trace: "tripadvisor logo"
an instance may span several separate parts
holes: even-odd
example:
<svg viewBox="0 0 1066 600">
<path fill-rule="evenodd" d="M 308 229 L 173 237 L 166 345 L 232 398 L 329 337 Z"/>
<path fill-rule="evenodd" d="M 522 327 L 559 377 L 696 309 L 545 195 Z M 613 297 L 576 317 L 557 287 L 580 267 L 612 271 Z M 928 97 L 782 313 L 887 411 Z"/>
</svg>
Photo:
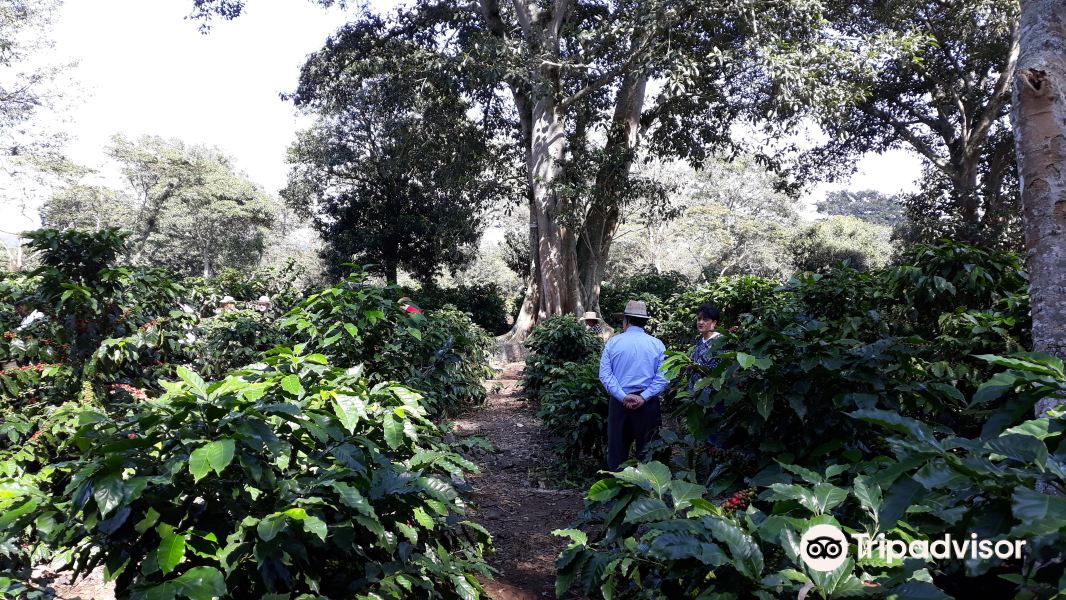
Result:
<svg viewBox="0 0 1066 600">
<path fill-rule="evenodd" d="M 848 546 L 846 538 L 841 530 L 834 525 L 826 524 L 819 524 L 811 527 L 805 532 L 800 541 L 800 550 L 801 558 L 808 567 L 817 571 L 832 571 L 839 567 L 846 560 Z"/>
<path fill-rule="evenodd" d="M 1000 559 L 1021 559 L 1026 540 L 994 540 L 979 539 L 977 533 L 972 533 L 966 538 L 954 538 L 949 534 L 937 540 L 914 540 L 909 543 L 902 540 L 886 539 L 884 533 L 873 536 L 862 534 L 850 534 L 857 544 L 858 559 L 870 558 L 876 554 L 881 560 L 895 561 L 907 558 L 930 559 L 989 559 L 994 556 Z M 805 564 L 814 571 L 834 571 L 847 559 L 848 545 L 846 537 L 838 527 L 828 524 L 821 524 L 810 527 L 800 540 L 800 555 Z"/>
</svg>

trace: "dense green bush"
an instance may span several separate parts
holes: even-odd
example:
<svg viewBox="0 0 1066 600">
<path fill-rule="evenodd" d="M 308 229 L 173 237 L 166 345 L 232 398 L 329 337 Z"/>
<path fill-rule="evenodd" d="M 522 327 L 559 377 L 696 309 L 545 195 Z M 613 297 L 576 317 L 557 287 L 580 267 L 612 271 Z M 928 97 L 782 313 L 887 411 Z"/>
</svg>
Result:
<svg viewBox="0 0 1066 600">
<path fill-rule="evenodd" d="M 57 458 L 62 439 L 70 432 L 64 410 L 95 394 L 92 385 L 96 355 L 108 339 L 136 334 L 157 316 L 174 308 L 183 289 L 163 271 L 115 266 L 114 261 L 125 247 L 127 234 L 111 229 L 93 233 L 44 229 L 26 234 L 30 251 L 37 253 L 41 266 L 29 274 L 8 276 L 0 291 L 3 297 L 6 330 L 0 340 L 0 412 L 5 442 L 0 449 L 13 453 L 15 464 L 35 470 Z M 19 327 L 23 317 L 34 312 L 43 316 L 24 328 Z M 25 448 L 32 441 L 32 452 Z"/>
<path fill-rule="evenodd" d="M 488 363 L 492 340 L 466 316 L 453 311 L 443 310 L 425 314 L 407 313 L 395 299 L 399 297 L 397 288 L 370 286 L 363 270 L 356 270 L 339 284 L 309 296 L 281 319 L 280 326 L 291 342 L 305 344 L 308 351 L 324 353 L 334 364 L 349 365 L 363 364 L 374 381 L 415 381 L 425 395 L 427 408 L 434 414 L 454 412 L 462 407 L 481 403 L 487 394 L 481 382 L 492 373 Z"/>
<path fill-rule="evenodd" d="M 483 382 L 496 373 L 488 364 L 494 344 L 493 338 L 470 320 L 469 315 L 449 306 L 429 313 L 420 326 L 421 337 L 401 336 L 402 344 L 388 347 L 380 359 L 381 368 L 389 367 L 390 378 L 422 391 L 424 405 L 431 414 L 452 415 L 468 407 L 483 404 L 488 394 Z"/>
<path fill-rule="evenodd" d="M 1059 439 L 1066 428 L 1066 411 L 1059 410 L 1038 419 L 1021 418 L 1015 427 L 980 439 L 961 438 L 945 427 L 927 425 L 889 410 L 855 410 L 847 416 L 870 426 L 875 433 L 887 434 L 887 454 L 810 469 L 780 461 L 740 486 L 723 486 L 717 473 L 706 477 L 680 466 L 673 470 L 658 461 L 631 467 L 590 487 L 588 513 L 578 524 L 583 529 L 556 532 L 573 540 L 557 561 L 559 592 L 575 587 L 592 598 L 706 598 L 790 597 L 805 588 L 823 598 L 845 598 L 860 595 L 906 598 L 997 597 L 1051 598 L 1066 591 L 1066 568 L 1060 560 L 1066 532 L 1066 444 Z M 1025 540 L 1028 550 L 1024 563 L 994 558 L 987 560 L 940 559 L 934 563 L 889 561 L 874 556 L 858 561 L 854 542 L 844 565 L 832 572 L 811 571 L 799 557 L 799 540 L 806 528 L 825 522 L 849 533 L 929 542 L 947 535 L 967 541 L 972 533 L 989 540 Z M 1040 397 L 1066 395 L 1066 380 L 1061 361 L 1046 356 L 1021 354 L 1010 357 L 984 357 L 992 364 L 1009 368 L 983 384 L 971 402 L 980 405 L 1006 393 L 1030 409 Z"/>
<path fill-rule="evenodd" d="M 33 325 L 32 335 L 40 345 L 56 349 L 51 355 L 78 370 L 105 338 L 129 335 L 145 322 L 174 308 L 182 289 L 164 271 L 156 269 L 134 269 L 114 266 L 115 258 L 125 249 L 127 234 L 111 229 L 93 234 L 76 231 L 61 232 L 45 229 L 24 234 L 30 240 L 29 247 L 40 256 L 41 266 L 28 275 L 34 279 L 32 293 L 20 300 L 26 311 L 38 311 L 46 317 Z M 7 346 L 0 354 L 0 358 L 12 358 L 18 361 L 31 359 L 25 347 L 20 347 L 21 334 L 5 342 Z"/>
<path fill-rule="evenodd" d="M 589 514 L 580 527 L 596 535 L 569 532 L 575 543 L 558 561 L 560 590 L 578 584 L 589 596 L 622 598 L 783 597 L 810 585 L 824 599 L 864 592 L 893 597 L 965 598 L 983 595 L 1049 598 L 1065 586 L 1054 546 L 1062 543 L 1066 506 L 1061 499 L 1066 450 L 1059 441 L 1064 425 L 1062 411 L 1033 421 L 1030 416 L 1037 398 L 1064 395 L 1061 361 L 1037 355 L 1016 354 L 1028 345 L 1026 278 L 1016 257 L 956 244 L 915 247 L 900 266 L 864 273 L 846 267 L 797 276 L 782 288 L 763 287 L 764 293 L 727 337 L 730 349 L 710 372 L 692 364 L 685 353 L 673 353 L 667 363 L 672 379 L 688 368 L 703 373 L 694 393 L 678 392 L 675 413 L 681 417 L 682 429 L 663 432 L 656 454 L 664 464 L 644 474 L 620 474 L 590 489 Z M 1035 552 L 1027 563 L 956 561 L 931 566 L 848 562 L 834 573 L 809 572 L 796 557 L 796 541 L 809 524 L 834 521 L 848 530 L 925 541 L 945 533 L 967 538 L 971 530 L 993 539 L 1016 537 L 1030 540 Z M 754 502 L 742 515 L 728 510 Z"/>
<path fill-rule="evenodd" d="M 462 518 L 463 503 L 457 493 L 471 464 L 440 441 L 440 432 L 427 418 L 483 399 L 492 339 L 465 315 L 449 308 L 413 316 L 396 304 L 397 289 L 369 287 L 360 273 L 299 303 L 280 320 L 241 309 L 213 316 L 212 283 L 177 284 L 166 272 L 113 266 L 125 236 L 110 230 L 96 234 L 44 231 L 32 236 L 44 266 L 29 275 L 8 276 L 0 284 L 0 317 L 6 330 L 0 351 L 0 594 L 43 595 L 30 580 L 31 566 L 47 561 L 68 565 L 79 576 L 100 563 L 124 596 L 153 598 L 239 596 L 321 594 L 335 597 L 470 598 L 481 594 L 475 575 L 488 575 L 481 556 L 488 539 L 484 530 Z M 24 315 L 37 308 L 45 317 L 16 332 Z M 206 385 L 193 370 L 224 380 Z M 424 395 L 393 382 L 426 388 Z"/>
<path fill-rule="evenodd" d="M 966 411 L 965 401 L 993 371 L 975 354 L 1022 351 L 1027 329 L 1025 279 L 1015 256 L 993 256 L 972 247 L 951 245 L 915 248 L 911 263 L 869 274 L 846 268 L 834 269 L 823 275 L 807 274 L 797 276 L 745 318 L 736 334 L 725 332 L 732 350 L 704 385 L 718 390 L 712 397 L 681 394 L 679 412 L 685 417 L 688 429 L 698 436 L 717 432 L 727 446 L 761 453 L 765 465 L 782 452 L 790 453 L 784 459 L 797 462 L 871 451 L 876 444 L 868 442 L 845 413 L 864 408 L 891 410 L 950 426 L 966 436 L 979 432 L 989 413 Z M 690 365 L 684 356 L 671 359 L 675 373 Z M 724 416 L 711 409 L 711 403 L 725 405 Z M 931 294 L 936 301 L 922 300 Z"/>
<path fill-rule="evenodd" d="M 892 317 L 898 319 L 903 329 L 931 337 L 944 334 L 945 319 L 998 320 L 1002 331 L 975 329 L 971 334 L 983 337 L 995 332 L 1007 348 L 1031 346 L 1030 331 L 1028 277 L 1018 256 L 1010 253 L 994 252 L 955 242 L 946 241 L 937 245 L 917 245 L 904 255 L 902 263 L 882 274 L 880 300 L 890 308 Z"/>
<path fill-rule="evenodd" d="M 657 272 L 649 269 L 638 273 L 618 285 L 606 283 L 601 287 L 600 304 L 603 313 L 601 317 L 616 329 L 621 328 L 621 318 L 614 315 L 622 313 L 628 300 L 638 300 L 647 302 L 649 313 L 654 319 L 661 320 L 665 318 L 664 308 L 670 298 L 690 287 L 691 283 L 687 277 L 676 271 Z"/>
<path fill-rule="evenodd" d="M 560 439 L 558 453 L 568 461 L 575 462 L 581 459 L 591 459 L 598 467 L 603 465 L 606 454 L 606 441 L 608 402 L 612 400 L 598 379 L 599 362 L 598 357 L 592 357 L 580 362 L 569 362 L 550 370 L 544 386 L 540 388 L 538 416 L 546 428 Z"/>
<path fill-rule="evenodd" d="M 284 337 L 277 331 L 273 319 L 256 310 L 241 309 L 226 311 L 217 316 L 202 320 L 196 334 L 196 341 L 193 351 L 195 353 L 194 368 L 206 378 L 219 378 L 228 371 L 257 361 L 262 353 L 285 342 Z"/>
<path fill-rule="evenodd" d="M 651 331 L 669 347 L 680 348 L 691 346 L 696 336 L 695 324 L 696 318 L 695 311 L 701 304 L 709 304 L 722 310 L 722 317 L 717 329 L 722 332 L 741 323 L 743 315 L 756 312 L 761 316 L 775 312 L 786 299 L 776 292 L 780 283 L 771 279 L 755 276 L 722 276 L 711 282 L 671 296 L 663 305 L 658 321 Z"/>
<path fill-rule="evenodd" d="M 231 268 L 224 269 L 214 277 L 207 279 L 200 277 L 185 277 L 181 283 L 192 292 L 188 296 L 189 304 L 204 316 L 213 315 L 219 306 L 219 301 L 226 296 L 231 296 L 236 299 L 239 307 L 250 307 L 261 295 L 271 298 L 271 308 L 268 314 L 277 315 L 286 312 L 302 299 L 307 290 L 303 288 L 301 282 L 307 279 L 306 269 L 290 258 L 284 265 L 253 270 L 243 270 Z"/>
<path fill-rule="evenodd" d="M 484 284 L 460 285 L 448 288 L 428 285 L 410 293 L 419 307 L 430 313 L 443 308 L 450 304 L 462 312 L 469 313 L 471 320 L 488 332 L 497 335 L 504 333 L 509 329 L 507 300 L 501 288 L 494 282 Z"/>
<path fill-rule="evenodd" d="M 538 324 L 531 332 L 525 343 L 526 348 L 531 352 L 525 362 L 520 385 L 524 394 L 533 399 L 538 399 L 542 388 L 551 380 L 551 370 L 571 362 L 584 362 L 594 357 L 598 359 L 602 351 L 603 342 L 572 315 L 562 315 L 550 318 Z"/>
<path fill-rule="evenodd" d="M 30 528 L 41 541 L 66 549 L 59 554 L 79 574 L 103 564 L 106 576 L 115 580 L 118 594 L 154 598 L 313 593 L 333 597 L 361 596 L 447 598 L 474 597 L 481 589 L 473 574 L 488 574 L 481 557 L 488 535 L 478 526 L 463 520 L 463 507 L 452 482 L 474 467 L 440 442 L 438 429 L 426 418 L 418 394 L 400 385 L 371 385 L 358 368 L 345 371 L 330 367 L 322 355 L 299 355 L 279 349 L 262 364 L 208 385 L 193 372 L 179 369 L 182 381 L 169 384 L 162 398 L 137 402 L 125 410 L 86 409 L 79 416 L 80 427 L 71 442 L 81 451 L 77 459 L 55 466 L 51 495 L 3 515 L 4 526 Z"/>
</svg>

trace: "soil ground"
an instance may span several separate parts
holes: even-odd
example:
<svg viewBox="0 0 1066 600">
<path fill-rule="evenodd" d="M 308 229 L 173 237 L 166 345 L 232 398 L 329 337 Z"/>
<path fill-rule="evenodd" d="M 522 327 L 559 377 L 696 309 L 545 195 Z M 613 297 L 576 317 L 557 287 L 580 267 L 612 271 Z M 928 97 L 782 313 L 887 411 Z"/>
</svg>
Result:
<svg viewBox="0 0 1066 600">
<path fill-rule="evenodd" d="M 481 473 L 470 477 L 473 490 L 470 500 L 473 505 L 473 518 L 487 528 L 493 536 L 495 554 L 489 557 L 489 564 L 499 571 L 494 580 L 482 582 L 493 600 L 520 600 L 554 598 L 554 559 L 568 542 L 551 534 L 553 530 L 567 528 L 583 507 L 583 493 L 575 489 L 560 489 L 550 480 L 551 466 L 557 459 L 551 450 L 552 439 L 542 428 L 532 405 L 515 390 L 524 363 L 509 363 L 496 378 L 485 383 L 491 388 L 486 404 L 455 422 L 454 433 L 459 436 L 479 435 L 495 446 L 496 452 L 484 456 L 479 462 Z"/>
</svg>

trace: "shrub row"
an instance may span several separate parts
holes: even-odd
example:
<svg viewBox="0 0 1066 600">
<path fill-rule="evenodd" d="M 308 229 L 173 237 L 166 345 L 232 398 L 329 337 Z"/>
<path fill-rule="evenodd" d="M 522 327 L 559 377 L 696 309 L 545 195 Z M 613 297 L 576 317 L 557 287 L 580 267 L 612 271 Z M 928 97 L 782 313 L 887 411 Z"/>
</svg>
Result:
<svg viewBox="0 0 1066 600">
<path fill-rule="evenodd" d="M 29 576 L 32 564 L 52 560 L 81 576 L 101 564 L 121 597 L 159 598 L 270 597 L 476 598 L 483 592 L 475 576 L 489 574 L 482 557 L 490 542 L 486 531 L 464 517 L 463 480 L 475 467 L 445 443 L 431 418 L 483 400 L 490 337 L 454 309 L 409 315 L 397 303 L 399 289 L 368 286 L 361 270 L 334 286 L 300 300 L 281 318 L 240 310 L 203 318 L 185 288 L 162 272 L 110 266 L 124 239 L 121 233 L 44 232 L 36 233 L 32 244 L 43 253 L 44 267 L 28 275 L 5 279 L 0 286 L 0 312 L 8 333 L 0 343 L 0 412 L 0 594 L 38 595 Z M 16 302 L 45 315 L 27 328 L 17 327 L 27 311 L 15 311 Z"/>
<path fill-rule="evenodd" d="M 660 311 L 650 327 L 674 349 L 668 363 L 677 428 L 664 430 L 650 461 L 609 477 L 590 488 L 587 516 L 568 535 L 573 545 L 557 560 L 559 592 L 574 588 L 594 598 L 779 597 L 804 590 L 828 598 L 867 594 L 892 597 L 1049 597 L 1066 591 L 1058 550 L 1066 517 L 1062 411 L 1031 419 L 1038 398 L 1063 395 L 1062 363 L 1051 357 L 1029 354 L 1027 278 L 1017 258 L 952 243 L 915 247 L 898 265 L 865 273 L 841 266 L 820 274 L 799 274 L 785 285 L 754 277 L 723 278 L 714 284 L 656 299 Z M 796 543 L 808 526 L 823 522 L 838 524 L 844 531 L 926 541 L 946 533 L 961 540 L 973 532 L 989 539 L 1023 538 L 1032 546 L 1023 562 L 942 560 L 932 564 L 850 561 L 830 574 L 810 570 L 798 559 Z M 725 314 L 721 326 L 730 350 L 712 372 L 692 364 L 687 355 L 694 327 L 693 309 L 704 301 L 720 306 Z M 578 367 L 534 372 L 535 389 L 580 388 Z M 564 439 L 582 436 L 580 414 L 554 425 Z M 701 377 L 693 394 L 684 390 L 682 373 L 696 371 Z M 588 414 L 594 414 L 595 384 L 577 393 L 589 397 Z"/>
<path fill-rule="evenodd" d="M 561 456 L 572 463 L 585 460 L 601 466 L 605 458 L 608 397 L 598 379 L 599 360 L 604 343 L 572 315 L 551 317 L 535 327 L 525 344 L 530 353 L 526 360 L 520 385 L 525 395 L 537 404 L 539 417 L 546 428 L 559 439 L 558 450 Z"/>
</svg>

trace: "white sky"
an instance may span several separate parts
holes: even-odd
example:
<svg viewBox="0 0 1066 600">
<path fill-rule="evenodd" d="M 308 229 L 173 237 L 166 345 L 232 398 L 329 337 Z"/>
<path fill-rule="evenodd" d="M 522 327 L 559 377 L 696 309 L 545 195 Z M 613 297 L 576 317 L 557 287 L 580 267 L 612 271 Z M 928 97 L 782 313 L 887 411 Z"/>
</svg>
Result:
<svg viewBox="0 0 1066 600">
<path fill-rule="evenodd" d="M 245 14 L 233 22 L 216 22 L 209 35 L 199 33 L 198 23 L 184 19 L 193 4 L 188 0 L 66 0 L 53 33 L 56 60 L 78 60 L 65 83 L 77 97 L 62 126 L 72 139 L 67 149 L 70 158 L 89 167 L 103 168 L 106 161 L 102 151 L 113 134 L 123 133 L 131 137 L 147 134 L 176 137 L 188 143 L 214 145 L 235 158 L 239 167 L 272 194 L 283 186 L 286 174 L 285 151 L 299 125 L 291 105 L 279 99 L 278 93 L 294 89 L 304 57 L 320 47 L 328 35 L 344 22 L 344 13 L 338 9 L 327 10 L 307 0 L 257 0 L 249 2 Z M 917 157 L 904 152 L 892 152 L 882 156 L 869 156 L 860 162 L 858 174 L 847 184 L 817 186 L 806 201 L 808 205 L 832 188 L 874 189 L 890 193 L 912 188 L 920 169 Z M 0 230 L 23 230 L 37 226 L 35 208 L 43 198 L 29 198 L 29 216 L 21 214 L 14 198 L 0 198 Z M 373 4 L 394 4 L 390 0 Z"/>
</svg>

